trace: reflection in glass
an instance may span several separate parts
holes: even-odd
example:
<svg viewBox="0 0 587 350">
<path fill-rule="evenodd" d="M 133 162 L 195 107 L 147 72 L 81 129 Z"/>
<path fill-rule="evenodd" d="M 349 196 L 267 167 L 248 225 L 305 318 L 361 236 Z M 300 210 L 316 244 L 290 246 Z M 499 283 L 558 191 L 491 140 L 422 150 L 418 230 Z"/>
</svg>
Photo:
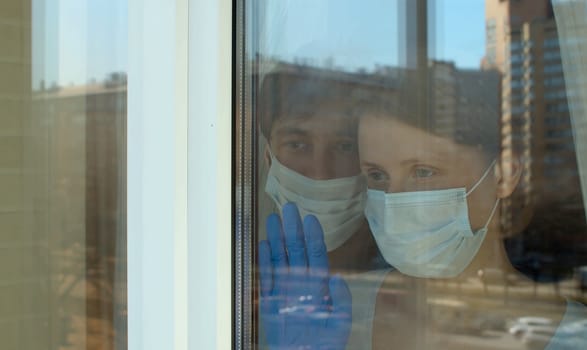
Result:
<svg viewBox="0 0 587 350">
<path fill-rule="evenodd" d="M 329 252 L 331 267 L 335 269 L 366 269 L 374 264 L 377 252 L 363 215 L 366 184 L 360 173 L 357 145 L 357 123 L 351 112 L 353 105 L 347 96 L 360 93 L 354 74 L 343 74 L 275 62 L 271 73 L 263 76 L 259 105 L 259 111 L 262 133 L 267 142 L 264 152 L 264 161 L 268 168 L 264 190 L 275 206 L 273 211 L 280 211 L 287 202 L 296 202 L 302 215 L 313 214 L 319 218 L 323 229 L 326 248 Z"/>
<path fill-rule="evenodd" d="M 113 1 L 89 2 L 83 1 L 6 0 L 0 4 L 0 70 L 3 78 L 0 89 L 0 245 L 3 267 L 0 276 L 0 336 L 2 349 L 126 349 L 126 315 L 125 151 L 126 85 L 124 54 L 125 10 L 123 2 Z"/>
<path fill-rule="evenodd" d="M 254 54 L 247 63 L 257 85 L 248 86 L 261 140 L 257 143 L 259 248 L 258 346 L 279 349 L 291 346 L 325 346 L 354 349 L 388 349 L 390 344 L 403 349 L 445 348 L 452 349 L 582 348 L 587 346 L 585 276 L 587 245 L 583 184 L 582 119 L 582 42 L 576 39 L 585 24 L 573 16 L 586 10 L 574 1 L 490 1 L 468 7 L 456 2 L 399 1 L 389 8 L 350 1 L 325 1 L 319 6 L 291 2 L 275 7 L 269 1 L 255 8 Z M 333 212 L 321 200 L 329 200 L 348 210 L 359 202 L 368 228 L 353 233 L 346 241 L 373 242 L 368 254 L 353 254 L 359 243 L 344 251 L 329 242 L 329 213 L 351 220 L 355 212 Z M 323 145 L 342 130 L 351 137 L 336 150 L 357 150 L 353 156 L 340 157 Z M 358 202 L 357 187 L 335 187 L 330 184 L 356 175 L 357 163 L 366 185 Z M 275 186 L 306 185 L 309 191 L 266 191 L 271 180 Z M 360 22 L 364 40 L 358 46 L 354 39 Z M 292 177 L 274 177 L 276 165 Z M 352 314 L 345 309 L 352 299 Z M 323 235 L 324 245 L 315 243 Z M 318 229 L 314 220 L 325 223 Z M 350 299 L 342 286 L 349 287 Z"/>
</svg>

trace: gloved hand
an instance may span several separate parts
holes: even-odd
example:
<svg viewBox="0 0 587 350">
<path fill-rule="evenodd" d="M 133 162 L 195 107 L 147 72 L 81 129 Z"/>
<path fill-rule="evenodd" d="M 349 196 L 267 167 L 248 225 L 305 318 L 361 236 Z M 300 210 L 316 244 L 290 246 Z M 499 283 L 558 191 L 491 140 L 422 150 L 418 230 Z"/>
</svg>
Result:
<svg viewBox="0 0 587 350">
<path fill-rule="evenodd" d="M 259 243 L 259 253 L 260 283 L 261 289 L 260 314 L 265 330 L 268 345 L 272 350 L 293 349 L 319 349 L 336 350 L 345 348 L 351 328 L 351 294 L 346 284 L 340 276 L 329 276 L 328 259 L 322 229 L 316 217 L 312 215 L 306 216 L 302 224 L 296 204 L 288 203 L 283 208 L 282 219 L 275 213 L 267 218 L 267 232 L 268 240 Z"/>
</svg>

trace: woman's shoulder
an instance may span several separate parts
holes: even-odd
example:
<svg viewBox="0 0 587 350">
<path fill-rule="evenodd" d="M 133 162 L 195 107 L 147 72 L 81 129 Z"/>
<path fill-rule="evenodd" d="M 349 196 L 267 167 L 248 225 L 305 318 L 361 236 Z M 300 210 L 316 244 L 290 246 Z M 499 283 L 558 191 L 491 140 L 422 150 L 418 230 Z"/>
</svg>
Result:
<svg viewBox="0 0 587 350">
<path fill-rule="evenodd" d="M 555 332 L 545 350 L 555 350 L 578 349 L 587 349 L 587 306 L 586 306 L 580 302 L 568 299 L 566 302 L 566 308 L 558 327 Z"/>
</svg>

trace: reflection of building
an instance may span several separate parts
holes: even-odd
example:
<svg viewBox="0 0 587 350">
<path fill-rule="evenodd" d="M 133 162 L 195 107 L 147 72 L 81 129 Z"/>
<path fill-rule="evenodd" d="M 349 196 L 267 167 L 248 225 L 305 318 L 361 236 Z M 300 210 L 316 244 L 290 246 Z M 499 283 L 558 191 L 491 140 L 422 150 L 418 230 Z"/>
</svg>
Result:
<svg viewBox="0 0 587 350">
<path fill-rule="evenodd" d="M 509 43 L 507 38 L 511 31 L 516 31 L 523 23 L 530 22 L 536 19 L 552 17 L 552 8 L 549 0 L 486 0 L 485 4 L 486 30 L 486 54 L 482 63 L 483 68 L 494 68 L 503 71 L 507 63 L 509 55 L 508 50 Z"/>
<path fill-rule="evenodd" d="M 86 107 L 86 192 L 86 271 L 89 285 L 94 287 L 86 289 L 87 321 L 89 331 L 94 325 L 94 335 L 99 339 L 101 348 L 118 348 L 126 344 L 126 262 L 126 181 L 125 159 L 126 149 L 126 77 L 113 73 L 102 87 L 92 91 L 87 91 L 85 95 Z M 95 327 L 97 319 L 101 321 L 101 328 Z"/>
<path fill-rule="evenodd" d="M 503 166 L 508 168 L 507 157 L 513 153 L 521 156 L 523 172 L 518 191 L 502 204 L 502 224 L 515 230 L 515 224 L 525 225 L 531 220 L 537 225 L 530 225 L 528 231 L 533 233 L 528 239 L 539 239 L 542 233 L 552 235 L 555 231 L 563 235 L 576 235 L 583 232 L 570 232 L 579 230 L 584 220 L 582 199 L 574 150 L 574 145 L 566 92 L 572 90 L 571 82 L 565 82 L 563 74 L 557 29 L 550 2 L 546 0 L 506 1 L 492 1 L 486 0 L 486 55 L 482 63 L 483 68 L 492 67 L 502 72 L 502 150 L 506 157 Z M 575 222 L 562 222 L 566 216 Z"/>
<path fill-rule="evenodd" d="M 57 305 L 67 317 L 64 321 L 62 342 L 80 346 L 85 342 L 87 348 L 113 348 L 116 311 L 125 301 L 125 239 L 124 214 L 125 174 L 124 170 L 126 103 L 126 82 L 123 75 L 114 74 L 104 83 L 36 91 L 33 95 L 33 116 L 43 119 L 45 124 L 38 132 L 47 135 L 46 144 L 40 143 L 32 147 L 29 153 L 46 164 L 46 173 L 39 174 L 40 179 L 49 178 L 47 203 L 51 209 L 47 233 L 50 238 L 49 254 L 54 256 L 59 265 L 51 267 L 51 274 L 61 277 L 65 282 L 51 286 L 65 306 Z M 40 155 L 39 147 L 46 148 L 47 154 Z M 116 331 L 125 332 L 123 326 Z M 40 187 L 33 192 L 43 192 Z"/>
<path fill-rule="evenodd" d="M 430 110 L 436 117 L 431 119 L 435 122 L 435 131 L 442 136 L 452 137 L 454 133 L 457 121 L 457 109 L 459 101 L 457 97 L 458 90 L 457 83 L 457 72 L 454 63 L 444 62 L 433 62 L 429 68 L 430 80 L 431 84 L 430 91 Z"/>
<path fill-rule="evenodd" d="M 59 75 L 59 59 L 63 46 L 48 28 L 57 28 L 59 21 L 45 22 L 46 15 L 59 13 L 62 4 L 25 0 L 1 0 L 0 5 L 0 159 L 0 336 L 2 350 L 72 349 L 112 349 L 113 328 L 109 323 L 112 318 L 113 300 L 111 287 L 114 273 L 110 264 L 114 257 L 113 246 L 124 237 L 125 205 L 117 199 L 125 197 L 124 157 L 125 149 L 124 122 L 126 118 L 126 87 L 120 84 L 125 79 L 120 75 L 111 76 L 107 86 L 56 88 L 32 91 L 31 82 L 44 76 Z M 116 348 L 127 348 L 125 339 Z M 125 253 L 125 247 L 120 247 L 119 252 Z M 127 262 L 120 259 L 121 267 Z"/>
<path fill-rule="evenodd" d="M 500 80 L 500 74 L 495 70 L 458 69 L 453 62 L 443 61 L 429 61 L 427 71 L 427 90 L 428 115 L 426 127 L 437 134 L 451 138 L 456 138 L 473 134 L 472 129 L 481 127 L 484 131 L 483 139 L 478 140 L 480 144 L 493 146 L 496 141 L 499 122 Z M 298 75 L 335 81 L 344 82 L 350 86 L 365 87 L 374 93 L 382 89 L 386 91 L 387 98 L 404 98 L 410 100 L 410 105 L 414 114 L 417 109 L 417 100 L 413 98 L 414 92 L 418 87 L 418 70 L 387 66 L 378 66 L 372 71 L 349 72 L 327 68 L 321 68 L 276 61 L 267 61 L 263 63 L 284 76 L 294 77 Z M 402 97 L 396 95 L 400 89 L 406 95 Z"/>
<path fill-rule="evenodd" d="M 459 135 L 471 135 L 475 134 L 483 136 L 478 141 L 480 145 L 490 147 L 495 146 L 496 134 L 499 122 L 499 73 L 493 70 L 487 70 L 457 69 L 453 62 L 433 61 L 429 64 L 430 88 L 430 107 L 431 121 L 434 125 L 434 130 L 437 134 L 458 139 Z M 485 126 L 483 133 L 474 132 L 472 128 L 479 128 Z"/>
</svg>

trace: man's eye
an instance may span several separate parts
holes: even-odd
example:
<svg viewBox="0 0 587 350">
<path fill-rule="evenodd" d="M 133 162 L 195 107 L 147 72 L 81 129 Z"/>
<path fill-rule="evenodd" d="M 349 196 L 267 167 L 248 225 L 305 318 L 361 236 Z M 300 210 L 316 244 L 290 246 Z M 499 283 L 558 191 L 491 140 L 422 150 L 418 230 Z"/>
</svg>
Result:
<svg viewBox="0 0 587 350">
<path fill-rule="evenodd" d="M 285 144 L 285 146 L 291 150 L 298 151 L 300 151 L 308 149 L 309 145 L 307 143 L 296 141 L 290 141 Z"/>
<path fill-rule="evenodd" d="M 436 175 L 437 171 L 433 168 L 419 166 L 421 167 L 416 167 L 413 171 L 413 176 L 416 178 L 428 178 L 432 176 Z"/>
</svg>

